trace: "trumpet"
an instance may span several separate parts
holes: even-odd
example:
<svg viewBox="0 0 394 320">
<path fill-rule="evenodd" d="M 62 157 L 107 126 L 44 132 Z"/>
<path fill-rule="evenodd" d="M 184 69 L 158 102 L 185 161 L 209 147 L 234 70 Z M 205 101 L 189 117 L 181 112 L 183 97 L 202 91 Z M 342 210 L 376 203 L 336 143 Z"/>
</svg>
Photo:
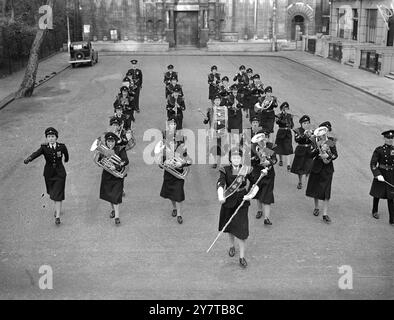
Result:
<svg viewBox="0 0 394 320">
<path fill-rule="evenodd" d="M 94 141 L 92 145 L 90 150 L 95 152 L 94 153 L 93 161 L 101 168 L 118 178 L 124 178 L 129 170 L 129 166 L 124 166 L 124 163 L 120 157 L 116 155 L 114 151 L 108 148 L 105 144 L 101 142 L 101 137 L 100 137 Z"/>
<path fill-rule="evenodd" d="M 188 162 L 176 152 L 174 152 L 174 156 L 170 159 L 168 159 L 164 162 L 162 161 L 163 157 L 163 152 L 166 147 L 163 141 L 159 141 L 154 150 L 156 160 L 158 164 L 159 168 L 163 169 L 178 179 L 185 180 L 185 179 L 189 172 Z"/>
</svg>

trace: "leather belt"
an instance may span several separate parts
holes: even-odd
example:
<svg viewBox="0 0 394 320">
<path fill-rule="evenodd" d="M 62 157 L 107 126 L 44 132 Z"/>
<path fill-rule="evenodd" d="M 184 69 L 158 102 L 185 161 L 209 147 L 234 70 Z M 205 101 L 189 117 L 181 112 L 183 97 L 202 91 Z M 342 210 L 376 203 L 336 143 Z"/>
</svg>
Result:
<svg viewBox="0 0 394 320">
<path fill-rule="evenodd" d="M 394 166 L 390 166 L 381 164 L 379 164 L 379 168 L 386 170 L 394 170 Z"/>
</svg>

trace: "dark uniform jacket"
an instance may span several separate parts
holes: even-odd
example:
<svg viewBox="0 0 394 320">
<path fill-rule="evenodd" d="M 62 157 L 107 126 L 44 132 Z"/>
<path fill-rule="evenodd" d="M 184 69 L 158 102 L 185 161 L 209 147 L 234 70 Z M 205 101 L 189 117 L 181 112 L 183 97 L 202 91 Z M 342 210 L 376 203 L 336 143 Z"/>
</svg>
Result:
<svg viewBox="0 0 394 320">
<path fill-rule="evenodd" d="M 182 96 L 183 98 L 184 94 L 182 88 L 182 86 L 181 85 L 177 83 L 178 84 L 172 85 L 170 82 L 170 84 L 166 86 L 166 96 L 172 95 L 172 93 L 173 93 L 175 89 L 179 89 L 180 91 L 179 96 Z"/>
<path fill-rule="evenodd" d="M 40 146 L 40 148 L 29 157 L 29 160 L 32 161 L 37 158 L 43 154 L 46 161 L 43 174 L 45 178 L 50 178 L 54 176 L 58 176 L 64 178 L 66 177 L 66 172 L 62 160 L 64 154 L 64 161 L 67 163 L 69 160 L 69 156 L 68 151 L 65 145 L 61 143 L 56 143 L 55 149 L 49 147 L 49 143 L 45 143 Z"/>
<path fill-rule="evenodd" d="M 385 181 L 389 182 L 390 184 L 394 184 L 394 147 L 386 144 L 378 147 L 374 150 L 370 163 L 370 167 L 374 177 L 381 175 L 384 177 Z M 371 186 L 370 195 L 377 198 L 386 199 L 394 199 L 394 188 L 391 187 L 384 182 L 381 182 L 376 179 L 374 179 Z"/>
<path fill-rule="evenodd" d="M 171 71 L 167 71 L 164 76 L 164 81 L 162 81 L 166 84 L 164 85 L 169 85 L 171 81 L 171 80 L 174 76 L 178 82 L 179 81 L 178 77 L 178 73 L 174 71 L 170 72 Z"/>
<path fill-rule="evenodd" d="M 327 160 L 331 159 L 332 161 L 331 161 L 327 164 L 324 163 L 322 159 L 319 155 L 319 150 L 313 144 L 312 148 L 313 148 L 310 154 L 313 159 L 314 157 L 313 164 L 311 170 L 311 172 L 316 173 L 320 173 L 323 171 L 326 173 L 330 174 L 334 172 L 333 160 L 334 162 L 338 157 L 336 146 L 330 146 L 330 156 Z M 330 140 L 334 141 L 334 139 L 329 137 Z"/>
<path fill-rule="evenodd" d="M 238 73 L 233 79 L 233 81 L 238 83 L 239 85 L 243 86 L 247 86 L 249 83 L 249 78 L 247 74 L 245 73 Z"/>
<path fill-rule="evenodd" d="M 305 136 L 305 129 L 301 127 L 298 128 L 294 130 L 294 134 L 295 133 L 294 137 L 295 141 L 298 145 L 296 148 L 295 153 L 296 156 L 304 156 L 308 154 L 311 150 L 310 144 L 312 143 L 310 139 L 306 134 Z"/>
<path fill-rule="evenodd" d="M 242 182 L 237 192 L 236 192 L 231 196 L 227 198 L 225 203 L 221 205 L 226 208 L 234 208 L 242 202 L 244 196 L 248 193 L 247 186 L 247 180 L 251 181 L 249 187 L 252 185 L 251 168 L 249 168 L 248 173 L 242 178 Z M 219 171 L 220 175 L 217 184 L 217 189 L 222 186 L 226 190 L 233 182 L 237 177 L 237 175 L 233 175 L 233 169 L 232 165 L 227 165 L 220 168 Z M 244 206 L 249 206 L 251 202 L 247 201 Z"/>
<path fill-rule="evenodd" d="M 131 97 L 129 96 L 125 98 L 123 98 L 121 94 L 119 94 L 114 103 L 114 107 L 118 106 L 118 105 L 122 106 L 122 108 L 123 114 L 128 115 L 133 115 L 135 110 L 136 110 L 135 100 Z"/>
<path fill-rule="evenodd" d="M 138 69 L 129 69 L 127 73 L 127 76 L 132 78 L 134 82 L 135 86 L 139 87 L 138 88 L 142 87 L 143 81 L 143 75 L 141 70 L 137 68 Z"/>
<path fill-rule="evenodd" d="M 177 109 L 177 113 L 178 115 L 182 115 L 184 113 L 182 112 L 186 110 L 185 102 L 183 98 L 184 97 L 178 96 L 176 100 L 174 96 L 169 96 L 167 100 L 167 108 L 166 106 L 167 111 L 168 111 L 175 114 L 175 111 L 172 109 L 175 108 L 176 104 L 178 105 Z"/>
</svg>

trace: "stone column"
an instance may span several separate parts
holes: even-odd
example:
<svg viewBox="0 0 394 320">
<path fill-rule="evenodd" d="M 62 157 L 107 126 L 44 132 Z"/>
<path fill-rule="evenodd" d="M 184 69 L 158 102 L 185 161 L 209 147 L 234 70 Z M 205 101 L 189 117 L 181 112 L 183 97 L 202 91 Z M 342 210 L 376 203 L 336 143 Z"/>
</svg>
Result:
<svg viewBox="0 0 394 320">
<path fill-rule="evenodd" d="M 171 5 L 166 11 L 166 29 L 165 31 L 166 35 L 166 39 L 169 44 L 169 46 L 170 48 L 175 47 L 174 25 L 174 9 Z"/>
<path fill-rule="evenodd" d="M 219 9 L 220 11 L 220 5 L 219 0 L 216 0 L 215 7 L 215 17 L 216 25 L 215 40 L 220 40 L 220 14 Z"/>
<path fill-rule="evenodd" d="M 202 20 L 200 25 L 201 25 L 200 33 L 199 34 L 199 46 L 202 47 L 207 47 L 207 43 L 209 39 L 208 19 L 208 11 L 205 7 L 201 12 Z"/>
</svg>

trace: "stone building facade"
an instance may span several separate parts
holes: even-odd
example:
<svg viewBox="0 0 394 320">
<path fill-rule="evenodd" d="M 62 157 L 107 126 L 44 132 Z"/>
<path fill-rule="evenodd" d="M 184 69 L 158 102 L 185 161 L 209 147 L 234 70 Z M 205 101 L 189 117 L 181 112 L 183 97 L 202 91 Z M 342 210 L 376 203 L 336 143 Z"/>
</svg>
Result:
<svg viewBox="0 0 394 320">
<path fill-rule="evenodd" d="M 111 40 L 122 41 L 154 42 L 167 41 L 172 46 L 189 45 L 203 47 L 210 41 L 235 42 L 239 40 L 268 40 L 272 38 L 274 32 L 277 39 L 294 40 L 302 34 L 314 34 L 324 29 L 323 4 L 329 0 L 73 0 L 79 2 L 80 12 L 84 27 L 84 37 L 94 41 L 107 41 Z"/>
</svg>

